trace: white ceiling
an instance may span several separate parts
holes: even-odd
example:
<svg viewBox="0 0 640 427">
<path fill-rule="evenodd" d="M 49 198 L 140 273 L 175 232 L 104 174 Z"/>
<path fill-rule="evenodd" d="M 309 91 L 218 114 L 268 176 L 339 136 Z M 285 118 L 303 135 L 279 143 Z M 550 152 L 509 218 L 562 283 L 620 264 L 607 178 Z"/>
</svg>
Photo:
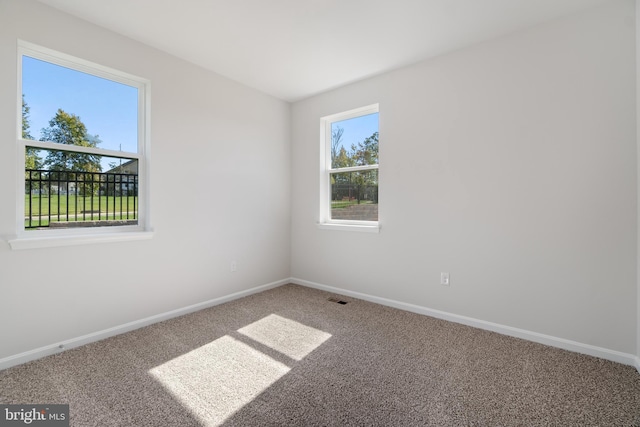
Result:
<svg viewBox="0 0 640 427">
<path fill-rule="evenodd" d="M 38 1 L 132 38 L 284 100 L 293 101 L 364 78 L 417 62 L 424 59 L 613 0 L 48 0 Z"/>
</svg>

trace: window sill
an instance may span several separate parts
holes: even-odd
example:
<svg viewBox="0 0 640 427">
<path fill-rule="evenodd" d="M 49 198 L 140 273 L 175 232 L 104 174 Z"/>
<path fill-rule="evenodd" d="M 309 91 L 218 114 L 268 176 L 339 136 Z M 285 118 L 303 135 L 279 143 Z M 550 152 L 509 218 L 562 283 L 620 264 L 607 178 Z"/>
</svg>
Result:
<svg viewBox="0 0 640 427">
<path fill-rule="evenodd" d="M 381 227 L 377 223 L 372 225 L 354 224 L 330 223 L 317 223 L 317 228 L 325 230 L 350 231 L 360 232 L 375 233 L 379 233 Z"/>
<path fill-rule="evenodd" d="M 107 233 L 101 234 L 86 234 L 58 236 L 49 236 L 23 237 L 7 240 L 12 250 L 20 250 L 31 249 L 83 245 L 87 244 L 106 243 L 141 240 L 148 240 L 152 238 L 154 234 L 152 231 L 138 231 L 134 232 Z"/>
</svg>

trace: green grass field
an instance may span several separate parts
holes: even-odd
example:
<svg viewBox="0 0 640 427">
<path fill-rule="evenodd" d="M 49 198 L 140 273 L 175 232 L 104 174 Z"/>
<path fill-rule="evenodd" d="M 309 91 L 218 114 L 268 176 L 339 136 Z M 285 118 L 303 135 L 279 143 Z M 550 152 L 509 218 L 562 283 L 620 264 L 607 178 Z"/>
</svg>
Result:
<svg viewBox="0 0 640 427">
<path fill-rule="evenodd" d="M 339 209 L 346 208 L 353 205 L 357 205 L 358 201 L 354 199 L 350 201 L 346 200 L 334 201 L 331 202 L 331 208 L 334 209 Z M 367 200 L 362 200 L 361 199 L 360 204 L 370 204 L 374 202 Z"/>
<path fill-rule="evenodd" d="M 49 221 L 49 214 L 52 221 L 68 221 L 133 219 L 137 218 L 138 201 L 136 196 L 115 197 L 111 196 L 92 196 L 86 197 L 71 195 L 33 196 L 25 195 L 25 225 L 30 226 L 47 226 Z M 31 217 L 31 224 L 28 223 Z"/>
<path fill-rule="evenodd" d="M 28 219 L 25 219 L 25 228 L 44 227 L 48 227 L 50 222 L 48 217 L 43 217 L 42 220 L 38 220 L 38 217 L 33 217 L 30 223 Z M 109 214 L 108 220 L 135 220 L 131 212 L 128 219 L 126 215 L 115 215 Z M 93 219 L 89 216 L 83 219 L 82 215 L 77 219 L 70 217 L 68 222 L 73 222 L 77 221 L 81 222 L 86 221 L 97 221 L 98 219 L 97 213 L 96 215 L 95 213 Z M 64 217 L 61 216 L 59 221 L 58 221 L 57 217 L 58 216 L 54 217 L 52 215 L 51 222 L 63 222 L 67 222 L 66 216 Z M 101 221 L 107 220 L 104 214 L 101 217 Z"/>
</svg>

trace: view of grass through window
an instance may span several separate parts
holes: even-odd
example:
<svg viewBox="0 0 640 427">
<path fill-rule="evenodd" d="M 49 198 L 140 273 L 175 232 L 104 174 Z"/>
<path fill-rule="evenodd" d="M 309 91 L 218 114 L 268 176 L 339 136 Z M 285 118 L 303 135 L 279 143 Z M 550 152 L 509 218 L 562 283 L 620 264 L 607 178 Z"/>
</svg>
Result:
<svg viewBox="0 0 640 427">
<path fill-rule="evenodd" d="M 119 225 L 136 225 L 138 221 L 139 162 L 136 157 L 138 150 L 138 88 L 28 56 L 22 55 L 22 139 L 25 143 L 24 230 L 48 228 L 97 227 Z"/>
<path fill-rule="evenodd" d="M 378 154 L 379 144 L 378 121 L 378 113 L 373 113 L 331 123 L 331 169 L 330 173 L 331 195 L 331 219 L 335 220 L 378 221 Z"/>
</svg>

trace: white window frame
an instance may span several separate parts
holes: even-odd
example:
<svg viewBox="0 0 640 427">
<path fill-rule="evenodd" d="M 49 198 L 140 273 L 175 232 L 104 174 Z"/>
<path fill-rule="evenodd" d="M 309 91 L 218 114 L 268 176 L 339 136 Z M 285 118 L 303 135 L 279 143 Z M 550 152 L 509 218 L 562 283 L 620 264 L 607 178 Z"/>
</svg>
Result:
<svg viewBox="0 0 640 427">
<path fill-rule="evenodd" d="M 374 104 L 335 114 L 320 118 L 320 209 L 318 227 L 321 229 L 333 230 L 356 231 L 378 233 L 380 229 L 380 221 L 374 221 L 342 220 L 331 219 L 331 173 L 340 172 L 353 172 L 367 170 L 379 170 L 379 164 L 340 168 L 332 169 L 331 154 L 332 123 L 342 121 L 379 112 L 379 104 Z"/>
<path fill-rule="evenodd" d="M 153 236 L 150 218 L 149 165 L 150 143 L 150 81 L 146 79 L 24 41 L 18 39 L 17 58 L 17 102 L 16 139 L 17 143 L 16 210 L 16 236 L 8 240 L 12 250 L 77 245 L 81 244 L 148 239 Z M 90 147 L 69 146 L 57 143 L 22 139 L 22 69 L 23 55 L 137 88 L 138 92 L 138 136 L 137 153 L 126 152 Z M 139 180 L 138 195 L 138 224 L 129 226 L 89 227 L 85 228 L 66 228 L 42 230 L 25 230 L 24 223 L 25 150 L 27 146 L 51 150 L 76 152 L 137 160 Z"/>
</svg>

